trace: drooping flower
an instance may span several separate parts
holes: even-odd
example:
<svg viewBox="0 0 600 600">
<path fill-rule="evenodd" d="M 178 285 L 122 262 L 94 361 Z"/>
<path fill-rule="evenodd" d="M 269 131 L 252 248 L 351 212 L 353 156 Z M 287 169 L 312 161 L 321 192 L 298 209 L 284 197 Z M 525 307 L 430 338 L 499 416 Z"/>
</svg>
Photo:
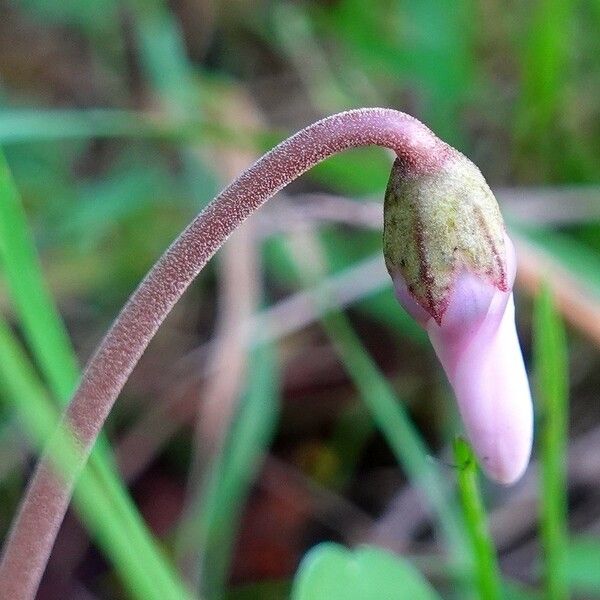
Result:
<svg viewBox="0 0 600 600">
<path fill-rule="evenodd" d="M 507 484 L 519 479 L 527 466 L 532 444 L 533 419 L 530 390 L 515 327 L 512 288 L 516 271 L 514 247 L 507 235 L 495 198 L 478 169 L 462 155 L 452 153 L 442 165 L 428 171 L 403 164 L 400 159 L 395 162 L 386 193 L 384 220 L 384 253 L 399 301 L 426 330 L 454 391 L 467 434 L 485 470 L 492 479 Z"/>
</svg>

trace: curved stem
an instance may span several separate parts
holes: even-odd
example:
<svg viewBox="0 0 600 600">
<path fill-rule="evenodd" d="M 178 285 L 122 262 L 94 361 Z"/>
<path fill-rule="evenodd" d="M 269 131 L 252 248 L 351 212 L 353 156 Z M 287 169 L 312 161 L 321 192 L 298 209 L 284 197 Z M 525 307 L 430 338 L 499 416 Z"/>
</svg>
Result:
<svg viewBox="0 0 600 600">
<path fill-rule="evenodd" d="M 70 500 L 73 485 L 118 395 L 151 339 L 178 299 L 230 234 L 253 212 L 283 187 L 316 164 L 335 153 L 354 147 L 377 145 L 394 150 L 409 169 L 422 172 L 436 168 L 452 150 L 413 117 L 390 109 L 373 108 L 350 111 L 326 118 L 302 130 L 267 153 L 229 186 L 192 222 L 159 260 L 128 301 L 87 366 L 77 390 L 62 419 L 62 425 L 52 438 L 31 480 L 8 540 L 0 570 L 0 598 L 27 600 L 34 597 L 54 542 Z M 58 476 L 54 457 L 64 441 L 64 432 L 71 430 L 78 448 Z"/>
</svg>

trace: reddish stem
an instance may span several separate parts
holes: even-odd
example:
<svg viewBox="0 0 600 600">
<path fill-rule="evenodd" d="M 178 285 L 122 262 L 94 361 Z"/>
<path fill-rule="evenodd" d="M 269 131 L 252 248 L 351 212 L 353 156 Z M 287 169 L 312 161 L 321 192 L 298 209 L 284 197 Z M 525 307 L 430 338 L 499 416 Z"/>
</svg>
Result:
<svg viewBox="0 0 600 600">
<path fill-rule="evenodd" d="M 294 179 L 327 157 L 349 148 L 376 145 L 394 150 L 409 169 L 423 172 L 436 168 L 452 150 L 413 117 L 391 109 L 372 108 L 349 111 L 326 118 L 302 130 L 267 153 L 222 192 L 187 228 L 159 260 L 128 301 L 87 366 L 80 383 L 62 419 L 62 430 L 69 426 L 78 443 L 79 451 L 67 471 L 58 476 L 53 467 L 53 448 L 61 434 L 56 434 L 43 455 L 31 480 L 6 545 L 0 569 L 0 598 L 27 600 L 34 598 L 57 534 L 70 501 L 73 486 L 116 399 L 145 349 L 174 305 L 207 262 L 236 228 L 268 199 Z"/>
</svg>

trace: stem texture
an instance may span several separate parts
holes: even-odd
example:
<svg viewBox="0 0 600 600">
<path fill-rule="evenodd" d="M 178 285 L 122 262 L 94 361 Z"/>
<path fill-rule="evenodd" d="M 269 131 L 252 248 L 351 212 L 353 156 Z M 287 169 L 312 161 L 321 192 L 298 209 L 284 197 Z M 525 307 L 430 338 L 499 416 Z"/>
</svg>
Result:
<svg viewBox="0 0 600 600">
<path fill-rule="evenodd" d="M 454 150 L 433 135 L 429 129 L 411 116 L 391 109 L 369 108 L 345 112 L 324 119 L 302 130 L 267 153 L 217 196 L 209 206 L 195 218 L 159 260 L 132 295 L 86 367 L 79 386 L 63 416 L 61 425 L 51 439 L 31 480 L 7 542 L 0 568 L 0 598 L 27 600 L 34 598 L 57 534 L 70 501 L 73 486 L 116 399 L 147 346 L 174 305 L 208 261 L 236 228 L 253 212 L 291 181 L 327 157 L 349 148 L 377 145 L 392 149 L 406 165 L 407 170 L 421 173 L 435 170 Z M 55 456 L 65 447 L 64 437 L 70 431 L 76 442 L 68 460 L 57 463 Z"/>
</svg>

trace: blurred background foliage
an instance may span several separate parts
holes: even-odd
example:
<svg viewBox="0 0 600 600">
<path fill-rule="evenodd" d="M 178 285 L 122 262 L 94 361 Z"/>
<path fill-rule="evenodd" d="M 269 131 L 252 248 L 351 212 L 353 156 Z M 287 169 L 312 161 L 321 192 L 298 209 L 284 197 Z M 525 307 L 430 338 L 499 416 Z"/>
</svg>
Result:
<svg viewBox="0 0 600 600">
<path fill-rule="evenodd" d="M 84 364 L 124 301 L 170 241 L 222 186 L 281 138 L 328 113 L 368 105 L 390 106 L 413 114 L 477 163 L 498 195 L 520 256 L 517 302 L 524 356 L 538 382 L 540 448 L 524 481 L 510 490 L 482 482 L 490 529 L 498 554 L 504 597 L 534 598 L 545 589 L 549 597 L 600 597 L 600 358 L 600 3 L 596 0 L 456 0 L 452 2 L 395 0 L 170 0 L 1 0 L 0 5 L 0 143 L 6 155 L 0 186 L 0 533 L 6 533 L 39 448 Z M 379 545 L 408 559 L 444 597 L 462 598 L 475 593 L 477 568 L 496 569 L 493 559 L 481 567 L 465 523 L 477 518 L 459 501 L 451 443 L 461 428 L 449 390 L 424 336 L 396 304 L 380 256 L 381 200 L 391 161 L 386 151 L 371 149 L 347 152 L 315 168 L 263 210 L 223 249 L 174 311 L 147 352 L 111 416 L 91 464 L 78 487 L 75 512 L 67 517 L 41 588 L 40 598 L 182 597 L 184 586 L 209 598 L 285 598 L 303 553 L 322 540 Z M 310 556 L 311 573 L 343 572 L 349 559 L 384 579 L 393 565 L 374 550 L 352 555 L 326 546 L 321 557 Z M 313 599 L 312 585 L 303 569 L 293 597 Z M 533 315 L 531 301 L 545 280 L 547 287 Z"/>
</svg>

